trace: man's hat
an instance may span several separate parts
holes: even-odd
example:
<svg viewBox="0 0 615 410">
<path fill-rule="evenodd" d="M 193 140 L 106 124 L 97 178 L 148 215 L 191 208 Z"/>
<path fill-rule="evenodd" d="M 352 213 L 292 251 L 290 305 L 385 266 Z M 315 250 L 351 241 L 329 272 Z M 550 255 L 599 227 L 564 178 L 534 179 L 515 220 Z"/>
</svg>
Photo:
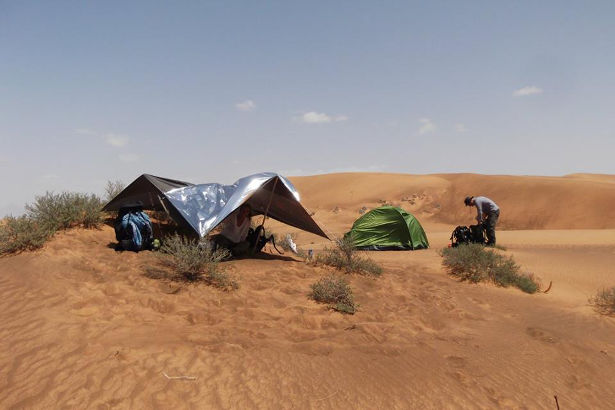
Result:
<svg viewBox="0 0 615 410">
<path fill-rule="evenodd" d="M 464 199 L 464 203 L 466 206 L 470 206 L 471 204 L 472 198 L 474 197 L 470 196 L 468 196 Z"/>
</svg>

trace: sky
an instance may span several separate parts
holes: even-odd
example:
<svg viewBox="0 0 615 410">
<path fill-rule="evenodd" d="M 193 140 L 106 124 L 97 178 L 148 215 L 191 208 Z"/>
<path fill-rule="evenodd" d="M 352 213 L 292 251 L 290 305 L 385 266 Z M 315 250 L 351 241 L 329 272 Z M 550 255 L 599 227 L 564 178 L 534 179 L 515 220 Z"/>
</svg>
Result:
<svg viewBox="0 0 615 410">
<path fill-rule="evenodd" d="M 23 213 L 23 205 L 48 191 L 103 192 L 107 180 L 129 182 L 146 173 L 198 183 L 231 183 L 239 177 L 262 171 L 276 171 L 288 176 L 341 172 L 389 172 L 418 174 L 463 172 L 523 175 L 562 175 L 579 172 L 615 174 L 615 1 L 243 1 L 0 1 L 0 184 L 0 216 Z"/>
</svg>

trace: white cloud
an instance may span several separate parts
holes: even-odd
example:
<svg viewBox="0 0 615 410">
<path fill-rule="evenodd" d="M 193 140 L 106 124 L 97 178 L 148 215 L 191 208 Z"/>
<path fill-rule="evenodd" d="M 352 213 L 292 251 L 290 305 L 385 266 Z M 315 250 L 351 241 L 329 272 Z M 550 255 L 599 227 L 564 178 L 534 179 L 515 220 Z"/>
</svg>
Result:
<svg viewBox="0 0 615 410">
<path fill-rule="evenodd" d="M 524 87 L 514 91 L 512 95 L 516 97 L 519 97 L 532 95 L 541 94 L 543 93 L 543 89 L 540 88 L 535 86 L 526 86 Z"/>
<path fill-rule="evenodd" d="M 240 111 L 246 111 L 244 112 L 253 111 L 256 107 L 255 103 L 251 100 L 245 100 L 245 101 L 235 104 L 236 109 Z"/>
<path fill-rule="evenodd" d="M 129 143 L 130 139 L 128 136 L 120 134 L 110 133 L 104 133 L 89 129 L 85 128 L 78 128 L 73 130 L 76 134 L 86 136 L 92 136 L 100 138 L 105 140 L 105 142 L 114 147 L 124 147 Z"/>
<path fill-rule="evenodd" d="M 104 137 L 106 142 L 111 145 L 115 147 L 121 147 L 125 146 L 128 142 L 129 138 L 123 135 L 117 134 L 113 134 L 109 133 L 111 134 L 106 134 Z"/>
<path fill-rule="evenodd" d="M 118 156 L 119 159 L 124 162 L 135 162 L 139 160 L 140 158 L 141 157 L 136 154 L 128 153 L 123 153 Z"/>
<path fill-rule="evenodd" d="M 302 116 L 298 118 L 301 122 L 312 124 L 324 123 L 339 122 L 348 121 L 349 117 L 344 115 L 332 116 L 324 113 L 320 113 L 312 111 L 313 112 L 308 112 L 303 114 Z"/>
<path fill-rule="evenodd" d="M 455 124 L 455 130 L 460 133 L 463 133 L 467 131 L 466 125 L 462 123 L 459 123 Z"/>
<path fill-rule="evenodd" d="M 422 135 L 435 132 L 437 128 L 436 125 L 431 119 L 427 118 L 423 118 L 419 119 L 419 123 L 421 123 L 421 125 L 418 131 L 420 135 Z"/>
</svg>

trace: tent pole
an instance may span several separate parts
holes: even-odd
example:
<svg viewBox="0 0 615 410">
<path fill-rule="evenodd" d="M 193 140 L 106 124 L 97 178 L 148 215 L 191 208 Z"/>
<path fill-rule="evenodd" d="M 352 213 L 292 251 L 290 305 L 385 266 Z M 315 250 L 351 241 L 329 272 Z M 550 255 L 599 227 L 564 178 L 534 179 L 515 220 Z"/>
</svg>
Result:
<svg viewBox="0 0 615 410">
<path fill-rule="evenodd" d="M 270 206 L 271 205 L 276 186 L 279 179 L 279 177 L 276 177 L 267 206 L 263 215 L 263 219 L 261 224 L 263 227 L 263 231 L 264 229 L 264 224 L 266 220 Z M 258 241 L 255 241 L 255 243 L 252 252 L 255 250 L 258 243 Z"/>
<path fill-rule="evenodd" d="M 158 230 L 158 234 L 161 238 L 162 234 L 161 229 L 160 222 L 158 218 L 156 218 L 156 223 Z M 154 203 L 151 192 L 148 192 L 148 195 L 153 208 Z"/>
</svg>

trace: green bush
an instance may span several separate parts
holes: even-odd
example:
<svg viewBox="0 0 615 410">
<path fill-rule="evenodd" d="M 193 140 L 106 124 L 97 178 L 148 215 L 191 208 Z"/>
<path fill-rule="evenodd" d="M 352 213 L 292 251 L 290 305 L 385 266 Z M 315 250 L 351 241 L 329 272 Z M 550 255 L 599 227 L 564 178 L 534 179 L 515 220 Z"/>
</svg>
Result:
<svg viewBox="0 0 615 410">
<path fill-rule="evenodd" d="M 316 262 L 343 270 L 347 273 L 352 273 L 367 274 L 377 276 L 382 273 L 382 267 L 372 260 L 361 256 L 351 239 L 348 238 L 336 239 L 336 248 L 325 248 L 324 252 L 317 255 Z"/>
<path fill-rule="evenodd" d="M 103 222 L 103 215 L 101 211 L 102 203 L 101 199 L 97 196 L 92 194 L 88 194 L 64 192 L 57 194 L 48 192 L 43 196 L 36 197 L 34 203 L 26 205 L 27 216 L 38 223 L 40 227 L 50 233 L 50 236 L 58 230 L 68 229 L 77 226 L 82 226 L 86 228 L 96 227 Z"/>
<path fill-rule="evenodd" d="M 34 203 L 26 205 L 26 215 L 18 217 L 7 216 L 0 225 L 0 255 L 35 249 L 39 248 L 58 231 L 78 226 L 89 228 L 97 227 L 103 220 L 103 215 L 100 210 L 103 203 L 98 196 L 91 194 L 72 193 L 66 192 L 58 194 L 48 192 L 44 195 L 36 197 Z"/>
<path fill-rule="evenodd" d="M 7 254 L 21 252 L 21 251 L 38 249 L 42 247 L 50 235 L 48 231 L 42 229 L 37 222 L 25 216 L 16 217 L 8 216 L 0 224 L 0 256 Z"/>
<path fill-rule="evenodd" d="M 311 298 L 318 302 L 330 304 L 330 308 L 343 313 L 354 314 L 357 307 L 354 300 L 351 288 L 344 278 L 333 275 L 330 275 L 323 277 L 315 283 L 311 285 L 312 293 L 310 294 Z"/>
<path fill-rule="evenodd" d="M 449 248 L 444 248 L 441 253 L 443 257 L 443 263 L 448 269 L 450 273 L 464 281 L 469 281 L 475 283 L 488 280 L 502 287 L 514 286 L 527 293 L 534 293 L 538 291 L 540 287 L 539 283 L 533 275 L 519 273 L 520 267 L 514 260 L 512 256 L 506 257 L 498 253 L 479 244 L 470 244 Z"/>
<path fill-rule="evenodd" d="M 594 297 L 589 299 L 589 302 L 594 308 L 599 313 L 612 316 L 615 315 L 615 287 L 608 289 L 603 289 L 598 292 Z"/>
<path fill-rule="evenodd" d="M 190 281 L 203 281 L 215 287 L 225 290 L 234 290 L 239 288 L 238 282 L 221 269 L 219 265 L 222 260 L 226 259 L 229 255 L 228 251 L 224 250 L 220 250 L 212 252 L 210 248 L 200 245 L 198 241 L 177 235 L 174 235 L 164 239 L 160 249 L 161 253 L 161 259 L 164 264 L 172 269 L 178 279 Z"/>
</svg>

